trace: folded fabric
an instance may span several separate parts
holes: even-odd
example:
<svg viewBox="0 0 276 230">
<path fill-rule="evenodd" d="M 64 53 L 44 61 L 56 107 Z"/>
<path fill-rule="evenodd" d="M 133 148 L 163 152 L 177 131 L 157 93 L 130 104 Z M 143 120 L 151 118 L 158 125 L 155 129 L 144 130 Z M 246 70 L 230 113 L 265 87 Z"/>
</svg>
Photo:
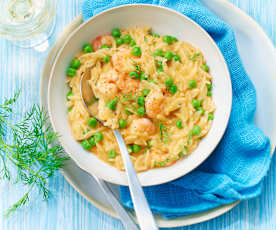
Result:
<svg viewBox="0 0 276 230">
<path fill-rule="evenodd" d="M 161 215 L 165 218 L 173 218 L 185 215 L 204 211 L 224 204 L 228 204 L 238 200 L 249 199 L 255 197 L 261 193 L 262 187 L 262 181 L 268 170 L 271 159 L 270 154 L 270 141 L 257 126 L 253 123 L 256 106 L 256 92 L 252 83 L 246 73 L 241 62 L 237 49 L 233 29 L 207 9 L 199 0 L 186 0 L 172 1 L 166 0 L 154 1 L 146 0 L 142 1 L 120 0 L 115 0 L 111 1 L 105 0 L 85 0 L 82 5 L 82 13 L 85 20 L 102 11 L 120 5 L 134 3 L 149 3 L 171 8 L 189 17 L 196 22 L 208 32 L 214 40 L 221 51 L 227 63 L 231 76 L 233 92 L 233 101 L 231 114 L 228 126 L 223 138 L 215 150 L 207 160 L 197 168 L 190 173 L 177 180 L 161 185 L 143 188 L 151 208 L 153 212 Z M 133 208 L 131 199 L 128 187 L 120 186 L 121 199 L 125 206 Z"/>
</svg>

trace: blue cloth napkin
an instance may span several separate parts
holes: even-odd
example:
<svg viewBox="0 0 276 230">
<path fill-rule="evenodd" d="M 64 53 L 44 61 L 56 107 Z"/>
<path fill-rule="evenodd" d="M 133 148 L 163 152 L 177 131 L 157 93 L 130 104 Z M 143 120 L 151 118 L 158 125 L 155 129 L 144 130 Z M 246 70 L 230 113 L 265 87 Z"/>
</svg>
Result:
<svg viewBox="0 0 276 230">
<path fill-rule="evenodd" d="M 254 87 L 243 67 L 237 49 L 234 34 L 232 28 L 207 9 L 199 0 L 180 0 L 176 1 L 168 0 L 146 0 L 142 1 L 122 0 L 115 0 L 111 1 L 105 0 L 85 0 L 82 5 L 82 13 L 85 21 L 94 15 L 106 9 L 120 5 L 134 3 L 146 3 L 159 5 L 171 8 L 178 11 L 194 20 L 210 34 L 223 54 L 228 66 L 231 76 L 233 91 L 233 104 L 229 124 L 223 138 L 217 148 L 206 161 L 190 173 L 177 180 L 161 185 L 143 188 L 151 208 L 153 212 L 159 214 L 168 219 L 203 211 L 225 204 L 231 203 L 237 200 L 249 199 L 255 197 L 261 193 L 262 187 L 262 181 L 268 170 L 271 159 L 270 154 L 270 142 L 268 138 L 264 136 L 263 132 L 257 127 L 253 123 L 256 106 L 256 92 Z M 128 187 L 121 186 L 120 189 L 122 202 L 129 208 L 133 207 Z"/>
</svg>

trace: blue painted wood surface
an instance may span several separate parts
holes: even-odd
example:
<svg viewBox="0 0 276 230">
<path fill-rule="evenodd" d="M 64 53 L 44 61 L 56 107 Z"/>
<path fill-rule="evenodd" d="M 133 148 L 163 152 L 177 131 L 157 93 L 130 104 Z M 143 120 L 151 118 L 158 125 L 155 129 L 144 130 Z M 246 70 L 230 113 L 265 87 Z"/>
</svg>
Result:
<svg viewBox="0 0 276 230">
<path fill-rule="evenodd" d="M 68 184 L 60 173 L 57 173 L 55 177 L 50 181 L 50 189 L 54 195 L 46 202 L 41 202 L 39 197 L 34 193 L 29 207 L 16 212 L 12 217 L 5 219 L 0 215 L 0 229 L 3 230 L 75 230 L 104 230 L 123 229 L 122 223 L 100 211 L 83 198 Z M 42 53 L 29 49 L 21 49 L 14 46 L 0 37 L 0 102 L 6 97 L 12 96 L 16 89 L 21 88 L 22 92 L 19 102 L 16 105 L 15 111 L 26 111 L 34 103 L 38 103 L 39 94 L 38 90 L 39 86 L 39 78 L 42 66 L 48 52 Z M 242 202 L 229 212 L 215 219 L 196 225 L 176 229 L 183 230 L 252 230 L 276 230 L 276 158 L 274 157 L 270 170 L 265 180 L 263 192 L 261 196 L 255 199 Z M 276 0 L 229 0 L 253 17 L 261 26 L 273 41 L 276 45 Z M 59 0 L 57 14 L 56 28 L 50 42 L 52 44 L 70 21 L 80 13 L 79 0 Z M 0 210 L 1 214 L 7 207 L 18 199 L 22 193 L 22 187 L 7 183 L 1 181 L 0 186 Z M 14 119 L 20 118 L 22 113 L 13 114 Z"/>
</svg>

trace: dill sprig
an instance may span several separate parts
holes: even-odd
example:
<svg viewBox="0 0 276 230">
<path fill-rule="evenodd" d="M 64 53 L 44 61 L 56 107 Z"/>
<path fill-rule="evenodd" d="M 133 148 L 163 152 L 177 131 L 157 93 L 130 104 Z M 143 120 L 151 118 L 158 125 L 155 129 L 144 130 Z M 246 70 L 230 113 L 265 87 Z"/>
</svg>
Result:
<svg viewBox="0 0 276 230">
<path fill-rule="evenodd" d="M 168 128 L 165 126 L 164 126 L 162 122 L 159 123 L 160 137 L 162 142 L 167 143 L 170 141 L 169 133 L 168 132 Z"/>
<path fill-rule="evenodd" d="M 189 60 L 194 61 L 196 61 L 200 59 L 201 55 L 200 53 L 196 53 L 192 56 L 188 50 L 187 51 L 187 55 L 188 53 Z"/>
<path fill-rule="evenodd" d="M 47 187 L 49 178 L 55 173 L 55 171 L 62 167 L 68 158 L 63 155 L 64 152 L 61 146 L 57 141 L 58 135 L 52 129 L 48 122 L 48 116 L 46 111 L 38 105 L 34 105 L 25 115 L 22 121 L 14 124 L 9 122 L 9 117 L 13 111 L 12 106 L 18 99 L 20 92 L 19 90 L 12 99 L 7 100 L 1 105 L 0 103 L 0 179 L 12 180 L 16 183 L 20 183 L 27 187 L 27 192 L 13 205 L 8 209 L 5 215 L 8 215 L 26 204 L 29 200 L 31 191 L 32 192 L 36 187 L 42 195 L 43 200 L 47 200 L 49 195 L 49 191 Z M 12 175 L 11 168 L 15 168 L 16 175 Z"/>
</svg>

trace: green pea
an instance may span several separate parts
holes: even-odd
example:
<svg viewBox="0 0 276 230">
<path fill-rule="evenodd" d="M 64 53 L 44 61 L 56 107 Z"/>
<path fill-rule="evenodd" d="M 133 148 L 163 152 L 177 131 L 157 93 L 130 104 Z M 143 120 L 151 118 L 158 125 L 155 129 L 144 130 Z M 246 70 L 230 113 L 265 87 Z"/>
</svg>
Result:
<svg viewBox="0 0 276 230">
<path fill-rule="evenodd" d="M 153 37 L 160 38 L 160 35 L 156 33 L 152 33 L 152 35 Z"/>
<path fill-rule="evenodd" d="M 73 96 L 73 92 L 71 91 L 69 91 L 66 95 L 66 99 L 69 100 L 71 95 L 72 96 Z"/>
<path fill-rule="evenodd" d="M 89 53 L 93 52 L 93 49 L 91 45 L 89 44 L 85 44 L 83 47 L 83 52 L 85 53 Z"/>
<path fill-rule="evenodd" d="M 143 80 L 148 80 L 148 79 L 145 73 L 143 71 L 140 76 L 140 79 Z"/>
<path fill-rule="evenodd" d="M 97 119 L 94 117 L 90 117 L 88 120 L 88 125 L 93 128 L 95 128 L 97 125 Z"/>
<path fill-rule="evenodd" d="M 202 129 L 198 126 L 194 126 L 191 131 L 192 135 L 196 136 L 200 134 L 201 130 Z"/>
<path fill-rule="evenodd" d="M 114 28 L 112 31 L 112 36 L 115 38 L 117 38 L 121 36 L 121 33 L 119 29 L 118 28 Z"/>
<path fill-rule="evenodd" d="M 156 56 L 160 56 L 163 57 L 164 56 L 164 52 L 160 49 L 158 49 L 154 51 L 154 53 Z"/>
<path fill-rule="evenodd" d="M 195 99 L 193 99 L 192 102 L 193 107 L 196 108 L 200 107 L 201 103 L 199 100 Z"/>
<path fill-rule="evenodd" d="M 214 115 L 211 113 L 209 113 L 208 116 L 208 120 L 213 120 L 214 119 Z"/>
<path fill-rule="evenodd" d="M 137 114 L 140 116 L 144 116 L 146 113 L 146 111 L 144 107 L 139 107 L 137 110 Z"/>
<path fill-rule="evenodd" d="M 89 143 L 90 143 L 92 147 L 96 145 L 96 141 L 94 137 L 92 137 L 89 139 Z"/>
<path fill-rule="evenodd" d="M 166 51 L 164 55 L 164 56 L 168 61 L 172 60 L 172 59 L 174 56 L 174 54 L 170 51 Z"/>
<path fill-rule="evenodd" d="M 180 61 L 181 60 L 179 55 L 176 55 L 173 57 L 174 61 Z"/>
<path fill-rule="evenodd" d="M 67 111 L 70 112 L 72 111 L 72 108 L 68 108 Z"/>
<path fill-rule="evenodd" d="M 75 69 L 78 69 L 79 68 L 81 64 L 80 60 L 76 59 L 73 59 L 71 62 L 70 66 Z"/>
<path fill-rule="evenodd" d="M 212 90 L 212 84 L 211 83 L 207 83 L 206 86 L 208 91 Z"/>
<path fill-rule="evenodd" d="M 200 107 L 196 110 L 199 111 L 200 111 L 200 115 L 204 115 L 205 111 L 205 109 L 201 107 Z"/>
<path fill-rule="evenodd" d="M 133 148 L 133 152 L 136 153 L 140 151 L 141 149 L 141 147 L 139 145 L 135 144 L 131 147 Z"/>
<path fill-rule="evenodd" d="M 172 41 L 177 42 L 179 40 L 175 37 L 171 36 L 172 40 Z"/>
<path fill-rule="evenodd" d="M 111 48 L 108 44 L 104 44 L 99 48 L 102 49 L 107 48 Z"/>
<path fill-rule="evenodd" d="M 132 54 L 135 56 L 140 56 L 141 54 L 141 48 L 136 46 L 132 48 Z"/>
<path fill-rule="evenodd" d="M 132 39 L 130 35 L 125 35 L 123 38 L 125 44 L 129 44 L 130 43 Z"/>
<path fill-rule="evenodd" d="M 172 86 L 174 82 L 175 81 L 171 78 L 166 78 L 164 82 L 165 82 L 165 84 L 168 88 Z"/>
<path fill-rule="evenodd" d="M 212 96 L 212 91 L 208 90 L 207 92 L 207 96 Z"/>
<path fill-rule="evenodd" d="M 116 151 L 114 150 L 112 150 L 108 152 L 108 158 L 113 159 L 116 157 Z"/>
<path fill-rule="evenodd" d="M 103 139 L 103 134 L 100 132 L 98 132 L 94 134 L 94 138 L 96 142 L 101 142 Z"/>
<path fill-rule="evenodd" d="M 169 87 L 169 91 L 171 94 L 175 94 L 177 92 L 178 88 L 176 85 L 173 85 Z"/>
<path fill-rule="evenodd" d="M 67 69 L 66 73 L 67 75 L 68 76 L 72 77 L 76 75 L 76 69 L 70 67 L 68 68 Z"/>
<path fill-rule="evenodd" d="M 194 80 L 190 80 L 189 83 L 189 87 L 192 88 L 196 88 L 197 84 L 198 83 Z"/>
<path fill-rule="evenodd" d="M 145 98 L 143 96 L 139 96 L 138 98 L 137 96 L 137 101 L 138 105 L 143 106 L 145 105 Z"/>
<path fill-rule="evenodd" d="M 125 128 L 127 125 L 127 121 L 124 119 L 122 117 L 119 121 L 119 128 Z"/>
<path fill-rule="evenodd" d="M 133 40 L 131 40 L 130 45 L 132 47 L 134 47 L 136 44 L 137 43 Z"/>
<path fill-rule="evenodd" d="M 88 150 L 92 147 L 88 140 L 85 140 L 81 142 L 82 147 L 86 150 Z"/>
<path fill-rule="evenodd" d="M 128 145 L 127 147 L 129 152 L 132 153 L 133 153 L 133 145 Z"/>
<path fill-rule="evenodd" d="M 119 46 L 123 44 L 124 42 L 124 40 L 123 39 L 118 37 L 119 38 L 115 38 L 116 45 Z"/>
<path fill-rule="evenodd" d="M 149 94 L 150 90 L 148 89 L 143 89 L 142 91 L 142 95 L 145 96 L 147 96 Z"/>
<path fill-rule="evenodd" d="M 105 103 L 106 107 L 108 107 L 110 110 L 115 111 L 116 109 L 117 104 L 117 100 L 116 99 L 112 99 L 114 100 L 111 100 L 107 102 L 106 101 L 106 105 Z"/>
<path fill-rule="evenodd" d="M 172 44 L 172 40 L 173 41 L 171 36 L 167 35 L 163 36 L 162 40 L 166 43 L 168 44 Z"/>
<path fill-rule="evenodd" d="M 110 61 L 110 56 L 104 56 L 106 57 L 102 58 L 102 62 L 107 63 Z"/>
<path fill-rule="evenodd" d="M 203 71 L 204 70 L 206 72 L 210 71 L 209 70 L 209 66 L 205 64 L 204 63 L 201 67 Z"/>
<path fill-rule="evenodd" d="M 183 128 L 182 121 L 181 120 L 177 120 L 176 123 L 177 128 L 182 129 Z"/>
<path fill-rule="evenodd" d="M 134 79 L 139 79 L 139 73 L 137 71 L 133 71 L 129 73 L 129 76 Z"/>
</svg>

